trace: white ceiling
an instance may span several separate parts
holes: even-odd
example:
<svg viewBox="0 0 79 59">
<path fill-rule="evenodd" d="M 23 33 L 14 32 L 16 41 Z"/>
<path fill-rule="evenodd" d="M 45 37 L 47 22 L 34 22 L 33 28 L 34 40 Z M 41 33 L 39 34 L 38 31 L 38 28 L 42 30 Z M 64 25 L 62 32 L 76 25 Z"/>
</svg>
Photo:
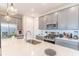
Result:
<svg viewBox="0 0 79 59">
<path fill-rule="evenodd" d="M 36 16 L 41 15 L 53 10 L 60 8 L 64 6 L 69 5 L 69 3 L 14 3 L 14 7 L 18 9 L 18 13 L 25 15 L 30 15 L 31 16 L 35 15 Z M 8 4 L 4 4 L 0 3 L 0 6 L 5 7 L 6 9 L 7 5 Z M 1 8 L 2 7 L 0 7 L 0 8 Z"/>
</svg>

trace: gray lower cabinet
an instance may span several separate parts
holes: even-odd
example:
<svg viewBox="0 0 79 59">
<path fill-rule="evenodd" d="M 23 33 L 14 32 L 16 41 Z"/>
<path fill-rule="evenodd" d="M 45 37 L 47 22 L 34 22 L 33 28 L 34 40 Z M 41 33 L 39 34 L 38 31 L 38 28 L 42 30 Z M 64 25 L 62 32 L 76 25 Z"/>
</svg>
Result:
<svg viewBox="0 0 79 59">
<path fill-rule="evenodd" d="M 36 39 L 40 40 L 44 40 L 45 39 L 44 36 L 40 36 L 36 35 Z"/>
<path fill-rule="evenodd" d="M 55 42 L 55 44 L 59 45 L 70 48 L 74 49 L 79 50 L 79 41 L 77 42 L 75 41 L 62 39 L 60 38 L 61 39 L 56 39 Z"/>
</svg>

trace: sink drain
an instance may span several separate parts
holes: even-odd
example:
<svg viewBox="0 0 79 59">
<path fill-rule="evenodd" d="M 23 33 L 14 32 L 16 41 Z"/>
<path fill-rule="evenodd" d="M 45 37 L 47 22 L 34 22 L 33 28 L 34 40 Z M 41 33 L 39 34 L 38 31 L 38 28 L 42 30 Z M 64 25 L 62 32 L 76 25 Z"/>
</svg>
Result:
<svg viewBox="0 0 79 59">
<path fill-rule="evenodd" d="M 56 51 L 52 49 L 46 49 L 45 52 L 46 55 L 51 56 L 55 56 L 56 55 Z"/>
</svg>

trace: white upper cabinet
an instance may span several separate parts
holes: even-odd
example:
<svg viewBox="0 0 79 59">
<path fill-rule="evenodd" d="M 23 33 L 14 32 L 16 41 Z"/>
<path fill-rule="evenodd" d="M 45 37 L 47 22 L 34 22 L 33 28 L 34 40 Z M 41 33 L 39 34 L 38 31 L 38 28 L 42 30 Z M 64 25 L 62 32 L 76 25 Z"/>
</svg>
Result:
<svg viewBox="0 0 79 59">
<path fill-rule="evenodd" d="M 43 16 L 39 17 L 39 28 L 41 29 L 45 29 L 46 30 L 47 29 L 47 25 L 52 24 L 58 24 L 58 29 L 62 29 L 66 30 L 66 29 L 70 30 L 75 29 L 79 29 L 79 23 L 78 25 L 79 21 L 79 6 L 75 6 L 73 7 L 67 8 L 59 11 L 55 13 L 53 13 Z M 51 25 L 52 28 L 50 28 L 51 30 L 54 29 Z M 56 27 L 56 29 L 57 29 L 57 28 Z"/>
<path fill-rule="evenodd" d="M 68 8 L 61 11 L 59 11 L 58 18 L 58 28 L 61 29 L 78 29 L 78 7 L 70 7 L 72 8 Z"/>
<path fill-rule="evenodd" d="M 40 17 L 39 18 L 39 29 L 44 30 L 46 29 L 46 24 L 47 16 L 42 16 Z"/>
<path fill-rule="evenodd" d="M 67 19 L 68 15 L 67 13 L 69 12 L 66 10 L 67 9 L 63 10 L 62 10 L 58 12 L 58 29 L 66 29 L 67 27 L 66 23 L 68 22 L 66 22 L 68 18 Z"/>
<path fill-rule="evenodd" d="M 43 18 L 45 17 L 41 16 L 43 17 L 39 17 L 39 29 L 43 29 L 44 27 L 44 23 Z"/>
<path fill-rule="evenodd" d="M 57 13 L 51 13 L 53 14 L 49 14 L 47 20 L 46 19 L 47 24 L 56 24 L 57 22 Z"/>
<path fill-rule="evenodd" d="M 79 22 L 78 17 L 78 7 L 72 7 L 68 9 L 68 15 L 67 19 L 68 17 L 67 24 L 67 29 L 78 29 L 78 20 Z"/>
<path fill-rule="evenodd" d="M 47 29 L 47 25 L 50 24 L 56 24 L 57 22 L 57 15 L 58 14 L 55 13 L 51 14 L 39 17 L 39 29 L 46 30 Z M 52 29 L 51 27 L 50 30 Z"/>
</svg>

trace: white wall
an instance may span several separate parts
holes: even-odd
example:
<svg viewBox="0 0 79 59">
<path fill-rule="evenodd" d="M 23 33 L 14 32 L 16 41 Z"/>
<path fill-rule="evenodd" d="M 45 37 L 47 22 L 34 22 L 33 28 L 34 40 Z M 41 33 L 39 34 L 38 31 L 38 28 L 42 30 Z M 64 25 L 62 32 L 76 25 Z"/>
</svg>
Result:
<svg viewBox="0 0 79 59">
<path fill-rule="evenodd" d="M 38 18 L 37 17 L 35 18 L 27 16 L 24 16 L 23 19 L 23 33 L 25 36 L 27 32 L 30 31 L 31 32 L 31 36 L 29 32 L 28 34 L 28 37 L 32 38 L 36 36 L 35 35 L 39 34 L 38 33 Z"/>
<path fill-rule="evenodd" d="M 38 18 L 35 18 L 34 21 L 34 35 L 38 35 L 39 31 L 39 25 Z"/>
</svg>

